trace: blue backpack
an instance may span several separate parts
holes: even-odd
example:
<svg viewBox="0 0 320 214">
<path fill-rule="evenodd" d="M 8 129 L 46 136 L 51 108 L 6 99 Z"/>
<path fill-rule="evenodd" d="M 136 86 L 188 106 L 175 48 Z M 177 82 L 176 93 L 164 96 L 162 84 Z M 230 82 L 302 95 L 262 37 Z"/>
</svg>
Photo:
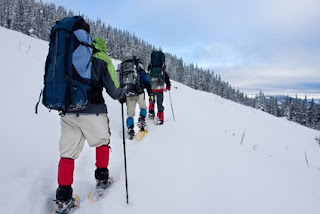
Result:
<svg viewBox="0 0 320 214">
<path fill-rule="evenodd" d="M 61 111 L 62 113 L 82 110 L 89 106 L 90 95 L 90 91 L 92 48 L 92 38 L 90 35 L 90 27 L 81 16 L 76 16 L 72 17 L 67 17 L 55 23 L 50 33 L 49 52 L 45 63 L 44 86 L 42 91 L 43 97 L 42 101 L 43 105 L 50 109 Z M 38 103 L 35 110 L 37 112 Z M 39 100 L 40 102 L 41 94 Z"/>
</svg>

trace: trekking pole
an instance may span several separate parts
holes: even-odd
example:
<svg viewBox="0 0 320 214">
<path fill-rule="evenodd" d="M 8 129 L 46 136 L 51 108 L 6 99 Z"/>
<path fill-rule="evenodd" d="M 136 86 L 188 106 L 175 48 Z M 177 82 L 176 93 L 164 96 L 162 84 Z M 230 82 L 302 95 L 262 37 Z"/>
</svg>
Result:
<svg viewBox="0 0 320 214">
<path fill-rule="evenodd" d="M 173 119 L 175 122 L 174 112 L 172 102 L 170 90 L 169 89 L 169 94 L 171 106 L 172 111 Z"/>
<path fill-rule="evenodd" d="M 124 155 L 125 172 L 125 178 L 126 194 L 126 198 L 127 204 L 129 203 L 128 188 L 127 173 L 126 155 L 125 139 L 124 121 L 124 111 L 123 104 L 121 104 L 122 110 L 122 123 L 123 139 Z"/>
</svg>

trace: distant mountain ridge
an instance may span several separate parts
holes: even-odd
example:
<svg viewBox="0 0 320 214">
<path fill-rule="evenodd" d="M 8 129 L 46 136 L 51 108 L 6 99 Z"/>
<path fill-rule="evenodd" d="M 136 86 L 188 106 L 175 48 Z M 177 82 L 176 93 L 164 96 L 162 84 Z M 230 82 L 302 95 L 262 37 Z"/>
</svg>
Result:
<svg viewBox="0 0 320 214">
<path fill-rule="evenodd" d="M 278 102 L 282 103 L 283 101 L 289 97 L 290 99 L 294 100 L 295 98 L 290 96 L 284 95 L 266 95 L 266 98 L 269 99 L 271 98 L 269 97 L 272 97 L 277 98 Z M 313 99 L 315 103 L 320 104 L 320 98 L 315 98 L 317 99 Z M 312 101 L 312 98 L 310 99 L 311 98 L 307 98 L 307 101 L 309 105 Z"/>
</svg>

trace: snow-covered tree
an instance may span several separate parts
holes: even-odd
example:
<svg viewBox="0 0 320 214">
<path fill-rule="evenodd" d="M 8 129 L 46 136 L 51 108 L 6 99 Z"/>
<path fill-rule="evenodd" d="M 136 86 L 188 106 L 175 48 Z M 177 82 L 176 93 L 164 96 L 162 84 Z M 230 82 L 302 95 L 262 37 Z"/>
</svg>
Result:
<svg viewBox="0 0 320 214">
<path fill-rule="evenodd" d="M 161 49 L 161 47 L 156 47 L 143 40 L 133 33 L 113 27 L 104 23 L 100 18 L 94 21 L 82 14 L 77 14 L 72 11 L 67 11 L 64 7 L 49 3 L 45 3 L 41 0 L 0 0 L 0 26 L 15 30 L 48 41 L 51 28 L 52 28 L 56 21 L 68 16 L 82 15 L 90 26 L 92 35 L 104 38 L 107 42 L 107 53 L 113 58 L 122 60 L 125 56 L 135 55 L 141 59 L 147 67 L 151 60 L 151 54 L 153 50 Z M 314 103 L 309 106 L 306 99 L 302 101 L 298 99 L 288 99 L 279 107 L 276 98 L 266 99 L 262 91 L 254 98 L 250 98 L 245 94 L 231 86 L 229 83 L 222 80 L 220 74 L 215 74 L 208 69 L 204 69 L 192 63 L 185 63 L 183 59 L 169 53 L 165 53 L 167 70 L 171 79 L 175 80 L 198 90 L 208 91 L 217 95 L 251 107 L 256 108 L 276 116 L 284 116 L 291 120 L 320 130 L 320 109 L 319 105 Z"/>
<path fill-rule="evenodd" d="M 266 99 L 262 91 L 260 89 L 259 96 L 258 94 L 255 98 L 255 108 L 260 110 L 265 111 L 267 110 Z"/>
</svg>

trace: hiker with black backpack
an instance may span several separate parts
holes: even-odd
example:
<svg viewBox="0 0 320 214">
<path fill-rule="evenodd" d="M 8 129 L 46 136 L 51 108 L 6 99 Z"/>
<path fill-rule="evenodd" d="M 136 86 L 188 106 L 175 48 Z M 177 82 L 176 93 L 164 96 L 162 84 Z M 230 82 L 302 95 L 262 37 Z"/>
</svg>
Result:
<svg viewBox="0 0 320 214">
<path fill-rule="evenodd" d="M 149 96 L 152 96 L 151 84 L 149 76 L 145 72 L 143 64 L 141 60 L 135 56 L 131 56 L 133 57 L 128 57 L 122 60 L 122 62 L 118 68 L 120 84 L 121 88 L 125 91 L 127 99 L 126 101 L 127 107 L 127 117 L 126 122 L 128 137 L 131 141 L 135 136 L 134 125 L 134 120 L 136 105 L 138 103 L 140 110 L 137 126 L 138 125 L 140 131 L 146 131 L 147 128 L 145 120 L 147 112 L 147 107 L 145 97 L 144 89 L 146 89 Z"/>
<path fill-rule="evenodd" d="M 114 99 L 122 103 L 126 102 L 126 97 L 119 86 L 116 76 L 115 69 L 110 58 L 106 53 L 106 43 L 104 39 L 100 38 L 91 38 L 89 25 L 79 16 L 65 18 L 60 21 L 52 28 L 50 36 L 50 46 L 45 68 L 43 96 L 43 103 L 47 108 L 58 110 L 61 116 L 61 134 L 59 147 L 60 153 L 60 159 L 58 167 L 58 187 L 56 193 L 56 213 L 67 213 L 77 204 L 77 199 L 73 197 L 73 188 L 72 190 L 74 167 L 75 159 L 77 159 L 83 148 L 86 139 L 90 147 L 94 147 L 96 151 L 96 169 L 94 173 L 96 181 L 96 191 L 102 193 L 110 183 L 108 167 L 110 147 L 109 149 L 110 137 L 109 119 L 107 115 L 107 108 L 102 93 L 104 87 L 108 94 Z"/>
<path fill-rule="evenodd" d="M 168 73 L 166 72 L 165 57 L 164 53 L 161 51 L 156 51 L 154 50 L 151 54 L 151 62 L 148 66 L 148 70 L 151 80 L 153 95 L 149 97 L 149 115 L 148 115 L 150 119 L 154 119 L 155 115 L 155 102 L 157 102 L 157 123 L 158 125 L 162 125 L 164 121 L 164 110 L 163 101 L 164 97 L 163 92 L 166 91 L 170 91 L 171 87 L 171 84 Z"/>
</svg>

